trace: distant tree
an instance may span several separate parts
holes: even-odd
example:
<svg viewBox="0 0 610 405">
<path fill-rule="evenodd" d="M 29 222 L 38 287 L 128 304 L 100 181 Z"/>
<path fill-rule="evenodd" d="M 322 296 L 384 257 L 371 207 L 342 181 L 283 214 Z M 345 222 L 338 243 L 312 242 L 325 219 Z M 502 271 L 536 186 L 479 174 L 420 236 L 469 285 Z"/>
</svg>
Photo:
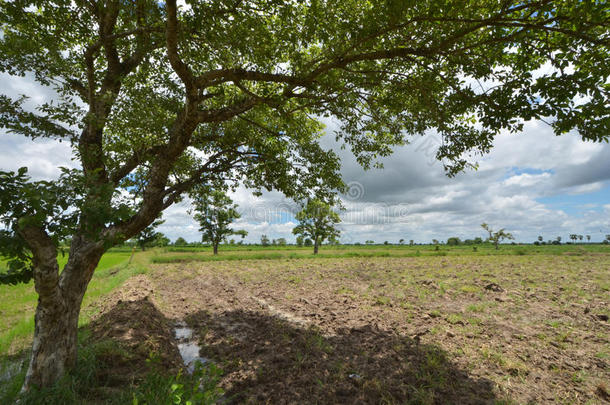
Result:
<svg viewBox="0 0 610 405">
<path fill-rule="evenodd" d="M 403 245 L 405 241 L 404 239 L 400 239 L 399 242 L 400 245 Z"/>
<path fill-rule="evenodd" d="M 365 243 L 367 245 L 373 245 L 375 242 L 372 240 L 366 240 Z"/>
<path fill-rule="evenodd" d="M 264 247 L 266 247 L 270 245 L 270 241 L 267 235 L 263 234 L 261 237 L 261 245 Z"/>
<path fill-rule="evenodd" d="M 586 235 L 587 242 L 590 242 L 591 238 L 591 235 Z"/>
<path fill-rule="evenodd" d="M 409 243 L 410 246 L 413 246 L 414 244 L 414 240 L 410 240 Z"/>
<path fill-rule="evenodd" d="M 296 237 L 296 244 L 298 247 L 302 247 L 303 246 L 304 240 L 303 236 L 300 236 L 300 235 Z"/>
<path fill-rule="evenodd" d="M 606 239 L 606 240 L 610 242 L 610 235 L 605 235 Z"/>
<path fill-rule="evenodd" d="M 583 235 L 578 235 L 578 236 L 579 241 L 583 242 L 582 241 L 584 237 Z"/>
<path fill-rule="evenodd" d="M 180 237 L 179 237 L 175 240 L 174 245 L 177 246 L 184 246 L 188 244 L 188 243 L 184 238 Z"/>
<path fill-rule="evenodd" d="M 447 241 L 447 243 L 446 244 L 450 246 L 456 246 L 461 244 L 461 241 L 459 237 L 450 237 Z"/>
<path fill-rule="evenodd" d="M 473 242 L 476 244 L 481 244 L 483 243 L 483 239 L 480 237 L 475 237 Z"/>
<path fill-rule="evenodd" d="M 569 237 L 572 241 L 576 241 L 578 237 L 578 235 L 576 234 L 570 234 Z"/>
<path fill-rule="evenodd" d="M 384 243 L 382 244 L 387 245 L 390 243 L 387 241 L 388 240 L 384 241 Z"/>
<path fill-rule="evenodd" d="M 538 241 L 541 242 L 543 241 L 543 236 L 538 236 Z"/>
<path fill-rule="evenodd" d="M 271 244 L 271 245 L 275 246 L 277 243 L 276 239 L 272 239 Z"/>
<path fill-rule="evenodd" d="M 285 238 L 278 238 L 276 242 L 278 244 L 276 245 L 282 246 L 286 246 L 287 244 L 287 242 Z"/>
<path fill-rule="evenodd" d="M 432 239 L 432 244 L 434 245 L 438 245 L 439 243 L 440 242 L 436 239 Z"/>
<path fill-rule="evenodd" d="M 152 224 L 140 231 L 136 238 L 136 243 L 138 247 L 142 249 L 143 252 L 147 248 L 157 246 L 164 235 L 156 231 L 156 228 L 164 222 L 163 220 L 155 220 Z"/>
<path fill-rule="evenodd" d="M 159 247 L 164 247 L 169 245 L 171 241 L 168 237 L 166 237 L 163 233 L 159 232 L 160 233 L 157 233 L 154 243 L 154 246 Z"/>
<path fill-rule="evenodd" d="M 305 238 L 304 242 L 304 246 L 307 247 L 309 247 L 313 245 L 313 241 L 309 238 Z"/>
<path fill-rule="evenodd" d="M 242 216 L 237 211 L 237 205 L 221 190 L 214 190 L 208 187 L 200 187 L 193 190 L 191 197 L 193 201 L 194 211 L 194 218 L 199 223 L 202 234 L 202 242 L 208 242 L 212 244 L 214 255 L 218 254 L 218 247 L 221 242 L 226 242 L 228 237 L 232 235 L 239 235 L 243 238 L 247 235 L 247 231 L 243 230 L 235 230 L 230 227 L 231 223 Z"/>
<path fill-rule="evenodd" d="M 496 250 L 500 249 L 499 248 L 499 244 L 502 240 L 507 239 L 511 240 L 514 239 L 513 234 L 506 232 L 503 228 L 495 232 L 493 230 L 488 224 L 484 223 L 480 225 L 484 229 L 490 234 L 488 240 L 494 244 Z"/>
<path fill-rule="evenodd" d="M 296 214 L 296 219 L 300 222 L 293 230 L 294 234 L 313 239 L 314 246 L 314 254 L 318 253 L 319 246 L 326 240 L 330 240 L 334 238 L 338 238 L 340 231 L 335 227 L 340 221 L 340 217 L 333 209 L 333 205 L 316 198 L 312 198 L 306 202 L 301 211 Z"/>
</svg>

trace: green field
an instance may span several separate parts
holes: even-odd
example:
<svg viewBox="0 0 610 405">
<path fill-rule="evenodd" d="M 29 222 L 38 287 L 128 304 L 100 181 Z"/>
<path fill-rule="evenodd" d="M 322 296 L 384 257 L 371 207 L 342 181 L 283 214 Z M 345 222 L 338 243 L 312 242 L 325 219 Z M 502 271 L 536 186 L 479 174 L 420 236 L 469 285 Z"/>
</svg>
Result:
<svg viewBox="0 0 610 405">
<path fill-rule="evenodd" d="M 547 245 L 543 246 L 529 245 L 502 245 L 497 251 L 492 244 L 481 244 L 477 245 L 464 245 L 454 246 L 440 245 L 436 246 L 432 245 L 346 245 L 322 246 L 317 258 L 381 257 L 453 256 L 522 255 L 576 255 L 588 253 L 601 253 L 610 251 L 610 246 L 597 244 L 561 245 Z M 245 259 L 262 260 L 307 258 L 312 256 L 312 247 L 282 246 L 271 246 L 267 247 L 246 245 L 220 245 L 218 256 L 214 256 L 211 247 L 196 246 L 192 247 L 170 247 L 159 250 L 150 258 L 153 263 L 162 263 L 206 261 L 245 260 Z"/>
</svg>

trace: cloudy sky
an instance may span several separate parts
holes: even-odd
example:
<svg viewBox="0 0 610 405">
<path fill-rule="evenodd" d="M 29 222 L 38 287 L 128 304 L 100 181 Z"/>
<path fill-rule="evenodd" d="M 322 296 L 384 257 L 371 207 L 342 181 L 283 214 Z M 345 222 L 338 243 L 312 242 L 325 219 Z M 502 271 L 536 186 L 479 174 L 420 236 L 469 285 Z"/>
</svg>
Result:
<svg viewBox="0 0 610 405">
<path fill-rule="evenodd" d="M 342 159 L 342 176 L 351 188 L 343 198 L 346 211 L 342 213 L 342 241 L 347 243 L 360 242 L 367 240 L 396 242 L 400 239 L 413 240 L 417 243 L 428 243 L 433 239 L 445 240 L 449 237 L 471 238 L 485 235 L 479 224 L 487 221 L 494 229 L 503 227 L 514 234 L 517 241 L 532 242 L 540 234 L 547 240 L 561 236 L 565 241 L 571 233 L 591 235 L 593 241 L 601 241 L 606 234 L 610 234 L 610 145 L 583 142 L 575 132 L 559 137 L 554 136 L 550 127 L 541 122 L 528 122 L 521 134 L 503 134 L 496 139 L 491 153 L 479 159 L 479 170 L 465 172 L 454 178 L 446 177 L 441 163 L 435 161 L 433 156 L 440 141 L 434 134 L 415 138 L 411 144 L 397 149 L 392 156 L 383 160 L 384 169 L 362 170 L 348 150 L 340 150 L 332 134 L 337 125 L 332 120 L 326 121 L 327 135 L 322 140 L 323 147 L 336 149 Z M 264 233 L 270 238 L 283 237 L 293 242 L 292 229 L 295 225 L 293 214 L 296 205 L 276 192 L 264 193 L 262 197 L 254 198 L 249 190 L 239 189 L 233 196 L 243 215 L 235 227 L 250 232 L 245 241 L 256 242 Z M 0 170 L 13 170 L 26 165 L 35 179 L 51 179 L 59 174 L 58 166 L 74 166 L 70 145 L 50 140 L 31 140 L 0 132 Z M 198 226 L 188 214 L 189 202 L 185 201 L 167 210 L 160 230 L 173 240 L 180 236 L 190 241 L 199 241 Z M 35 85 L 31 79 L 0 75 L 0 93 L 15 97 L 19 94 L 33 94 L 31 105 L 53 97 L 52 92 Z"/>
</svg>

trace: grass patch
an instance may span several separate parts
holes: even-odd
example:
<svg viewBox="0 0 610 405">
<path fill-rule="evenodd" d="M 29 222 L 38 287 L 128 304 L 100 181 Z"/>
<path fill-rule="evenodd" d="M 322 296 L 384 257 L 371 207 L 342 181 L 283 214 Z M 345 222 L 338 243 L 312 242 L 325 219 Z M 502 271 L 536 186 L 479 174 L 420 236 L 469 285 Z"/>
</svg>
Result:
<svg viewBox="0 0 610 405">
<path fill-rule="evenodd" d="M 179 263 L 200 262 L 230 261 L 253 260 L 269 260 L 300 259 L 307 258 L 314 259 L 343 258 L 355 258 L 400 257 L 383 251 L 381 252 L 357 252 L 335 253 L 322 253 L 315 255 L 312 254 L 291 252 L 287 253 L 279 253 L 275 252 L 269 253 L 239 254 L 232 254 L 210 255 L 201 254 L 181 255 L 161 255 L 152 257 L 151 262 L 157 264 Z"/>
</svg>

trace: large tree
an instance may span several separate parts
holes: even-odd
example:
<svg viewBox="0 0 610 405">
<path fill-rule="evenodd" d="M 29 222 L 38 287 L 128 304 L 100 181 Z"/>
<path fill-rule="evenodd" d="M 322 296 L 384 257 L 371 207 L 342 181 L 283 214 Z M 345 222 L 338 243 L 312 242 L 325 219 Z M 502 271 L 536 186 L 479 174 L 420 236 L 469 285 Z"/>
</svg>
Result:
<svg viewBox="0 0 610 405">
<path fill-rule="evenodd" d="M 468 2 L 452 0 L 401 1 L 317 0 L 303 3 L 279 0 L 191 0 L 188 7 L 178 8 L 175 0 L 17 0 L 0 2 L 0 69 L 11 75 L 24 75 L 55 90 L 55 99 L 36 106 L 26 98 L 0 97 L 0 125 L 13 133 L 30 138 L 49 137 L 71 143 L 78 166 L 53 181 L 32 181 L 25 171 L 0 173 L 0 214 L 2 222 L 0 254 L 14 258 L 2 280 L 15 282 L 33 278 L 39 296 L 31 360 L 24 387 L 52 384 L 75 364 L 78 317 L 82 299 L 99 259 L 107 249 L 138 234 L 195 185 L 230 179 L 256 190 L 273 187 L 291 197 L 305 198 L 323 189 L 341 189 L 336 155 L 319 147 L 320 116 L 335 116 L 342 124 L 336 136 L 346 143 L 365 167 L 414 135 L 433 129 L 444 139 L 437 155 L 451 175 L 472 163 L 469 154 L 487 152 L 499 130 L 520 131 L 525 120 L 543 118 L 559 135 L 575 129 L 584 140 L 608 140 L 608 12 L 604 2 L 479 0 Z M 59 244 L 70 239 L 69 260 L 60 274 L 56 258 Z"/>
</svg>

